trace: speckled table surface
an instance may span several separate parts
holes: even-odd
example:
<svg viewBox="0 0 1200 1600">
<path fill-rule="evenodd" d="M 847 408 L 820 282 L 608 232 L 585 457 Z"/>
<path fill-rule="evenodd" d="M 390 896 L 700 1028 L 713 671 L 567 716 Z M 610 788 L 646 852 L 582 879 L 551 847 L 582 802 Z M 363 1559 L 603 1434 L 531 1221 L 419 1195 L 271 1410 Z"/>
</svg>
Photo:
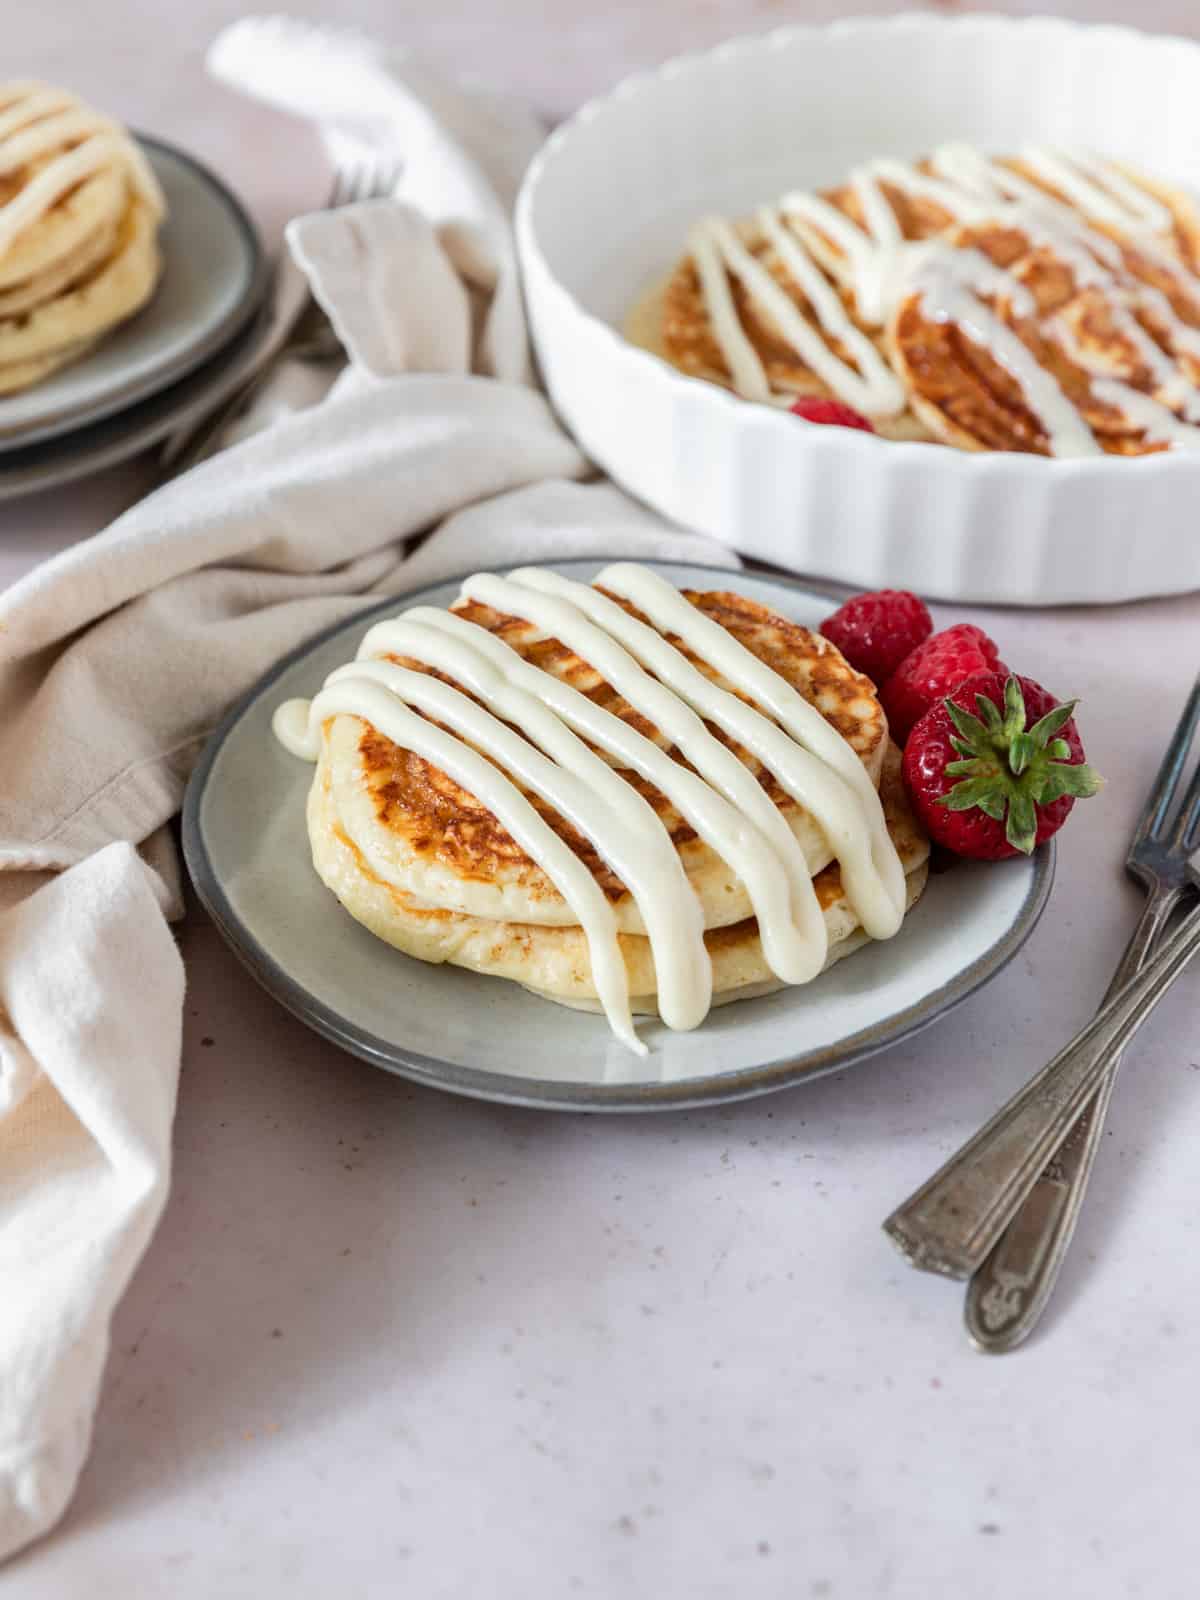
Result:
<svg viewBox="0 0 1200 1600">
<path fill-rule="evenodd" d="M 1007 660 L 1083 697 L 1090 754 L 1112 781 L 1065 834 L 1052 906 L 1017 963 L 936 1029 L 837 1078 L 719 1111 L 609 1120 L 519 1112 L 417 1090 L 338 1054 L 276 1008 L 235 964 L 198 910 L 180 931 L 190 975 L 174 1188 L 167 1215 L 119 1311 L 92 1456 L 71 1512 L 54 1536 L 0 1572 L 0 1592 L 31 1600 L 171 1595 L 176 1600 L 371 1597 L 845 1597 L 1194 1595 L 1200 1530 L 1189 1506 L 1200 1460 L 1200 1256 L 1193 1172 L 1200 1127 L 1200 1018 L 1195 981 L 1177 987 L 1139 1039 L 1057 1301 L 1038 1339 L 1016 1357 L 984 1360 L 964 1344 L 958 1288 L 904 1269 L 878 1222 L 1083 1020 L 1100 995 L 1138 907 L 1119 865 L 1141 795 L 1197 664 L 1200 597 L 1095 612 L 970 613 L 1003 640 Z M 270 234 L 324 191 L 324 167 L 310 134 L 205 82 L 201 50 L 237 0 L 197 0 L 183 12 L 144 0 L 48 4 L 22 7 L 7 46 L 13 70 L 67 81 L 139 125 L 194 148 L 238 186 Z M 438 0 L 345 0 L 336 10 L 561 111 L 633 66 L 738 31 L 852 8 L 739 0 Z M 102 525 L 139 491 L 137 464 L 73 489 L 0 508 L 0 583 Z M 1074 1 L 1061 12 L 1200 32 L 1194 0 Z"/>
</svg>

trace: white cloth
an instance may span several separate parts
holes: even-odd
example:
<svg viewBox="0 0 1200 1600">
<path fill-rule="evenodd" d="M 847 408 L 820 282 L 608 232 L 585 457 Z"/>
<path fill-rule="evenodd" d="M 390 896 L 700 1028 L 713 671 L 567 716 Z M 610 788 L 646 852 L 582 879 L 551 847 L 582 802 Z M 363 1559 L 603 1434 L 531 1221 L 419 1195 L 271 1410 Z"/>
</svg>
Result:
<svg viewBox="0 0 1200 1600">
<path fill-rule="evenodd" d="M 370 600 L 473 567 L 587 555 L 655 555 L 736 564 L 726 549 L 668 527 L 609 485 L 598 483 L 533 386 L 507 220 L 513 191 L 539 131 L 524 109 L 447 88 L 360 38 L 274 19 L 242 21 L 218 39 L 211 58 L 218 74 L 281 105 L 319 116 L 342 151 L 351 140 L 403 154 L 399 198 L 293 223 L 288 240 L 349 348 L 352 364 L 320 403 L 290 413 L 269 395 L 257 414 L 271 423 L 135 507 L 103 533 L 43 565 L 0 598 L 0 1096 L 0 1557 L 46 1531 L 67 1505 L 87 1449 L 113 1311 L 165 1203 L 181 1030 L 182 970 L 166 918 L 179 910 L 167 824 L 200 746 L 225 706 L 287 649 Z M 413 554 L 405 543 L 434 529 Z"/>
</svg>

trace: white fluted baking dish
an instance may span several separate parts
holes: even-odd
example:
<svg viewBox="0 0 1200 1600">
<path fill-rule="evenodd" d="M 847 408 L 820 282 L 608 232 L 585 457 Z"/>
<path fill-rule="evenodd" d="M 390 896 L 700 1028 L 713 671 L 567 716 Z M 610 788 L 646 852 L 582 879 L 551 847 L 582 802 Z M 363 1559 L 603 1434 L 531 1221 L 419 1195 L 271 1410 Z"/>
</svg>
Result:
<svg viewBox="0 0 1200 1600">
<path fill-rule="evenodd" d="M 790 28 L 741 40 L 634 77 L 584 107 L 552 136 L 529 170 L 517 204 L 517 237 L 533 340 L 553 404 L 588 454 L 618 482 L 668 516 L 759 558 L 796 570 L 865 586 L 900 585 L 946 599 L 1022 604 L 1103 603 L 1200 588 L 1200 453 L 1062 460 L 887 441 L 846 429 L 812 427 L 683 374 L 624 339 L 619 331 L 632 303 L 681 255 L 689 223 L 710 210 L 739 215 L 787 189 L 832 182 L 858 161 L 883 154 L 913 157 L 948 139 L 963 139 L 999 153 L 1033 141 L 1101 151 L 1164 178 L 1195 186 L 1200 174 L 1200 45 L 1184 40 L 1041 19 L 901 17 Z"/>
</svg>

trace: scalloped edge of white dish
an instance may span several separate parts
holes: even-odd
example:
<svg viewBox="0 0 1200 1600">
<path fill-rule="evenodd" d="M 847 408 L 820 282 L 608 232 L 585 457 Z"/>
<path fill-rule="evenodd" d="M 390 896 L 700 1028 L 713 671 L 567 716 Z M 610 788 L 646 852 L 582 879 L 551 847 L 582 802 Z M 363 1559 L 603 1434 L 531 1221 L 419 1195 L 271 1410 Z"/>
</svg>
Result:
<svg viewBox="0 0 1200 1600">
<path fill-rule="evenodd" d="M 895 583 L 944 600 L 1025 605 L 1116 602 L 1200 589 L 1200 542 L 1194 519 L 1200 492 L 1200 454 L 1063 460 L 880 440 L 853 430 L 801 428 L 793 418 L 683 374 L 622 336 L 618 322 L 642 289 L 680 254 L 686 221 L 708 207 L 753 204 L 771 167 L 799 182 L 834 179 L 850 160 L 881 152 L 915 155 L 935 137 L 967 137 L 995 149 L 1038 138 L 1103 148 L 1168 178 L 1189 170 L 1188 150 L 1200 148 L 1200 42 L 1113 26 L 985 14 L 953 20 L 910 14 L 787 27 L 672 60 L 589 102 L 553 133 L 526 173 L 516 207 L 516 238 L 533 343 L 552 404 L 590 458 L 627 490 L 676 522 L 787 569 L 863 587 Z M 801 157 L 774 158 L 784 126 L 797 123 L 833 130 L 834 157 L 803 144 Z M 867 86 L 847 93 L 846 64 L 863 70 Z M 902 82 L 920 82 L 921 97 L 894 94 Z M 1107 85 L 1122 86 L 1116 117 Z M 886 105 L 871 83 L 893 85 Z M 1104 140 L 1088 136 L 1103 116 Z"/>
</svg>

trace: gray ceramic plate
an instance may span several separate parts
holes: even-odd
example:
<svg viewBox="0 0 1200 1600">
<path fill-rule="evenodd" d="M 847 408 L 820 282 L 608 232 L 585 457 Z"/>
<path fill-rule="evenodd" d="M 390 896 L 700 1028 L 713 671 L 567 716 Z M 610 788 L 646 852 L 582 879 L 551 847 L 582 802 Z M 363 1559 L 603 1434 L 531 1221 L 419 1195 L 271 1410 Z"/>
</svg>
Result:
<svg viewBox="0 0 1200 1600">
<path fill-rule="evenodd" d="M 379 941 L 344 913 L 311 869 L 303 813 L 312 770 L 279 748 L 269 729 L 273 710 L 284 698 L 315 693 L 328 671 L 352 656 L 369 621 L 416 603 L 449 604 L 459 591 L 455 581 L 370 609 L 305 645 L 269 672 L 229 714 L 211 739 L 189 784 L 182 821 L 185 855 L 198 894 L 238 957 L 283 1005 L 329 1040 L 377 1065 L 424 1083 L 483 1098 L 540 1107 L 627 1111 L 704 1104 L 773 1090 L 855 1062 L 933 1022 L 996 973 L 1027 939 L 1046 903 L 1055 869 L 1053 847 L 1026 859 L 990 866 L 957 865 L 931 877 L 925 894 L 894 941 L 868 946 L 809 986 L 715 1009 L 694 1033 L 673 1033 L 656 1021 L 640 1024 L 651 1054 L 639 1060 L 613 1039 L 603 1018 L 538 1000 L 512 984 L 406 958 Z M 803 623 L 813 624 L 830 610 L 829 599 L 784 580 L 738 573 L 734 586 Z M 730 572 L 710 568 L 653 563 L 674 582 L 699 587 L 730 584 Z M 558 570 L 587 580 L 603 562 L 565 562 Z"/>
<path fill-rule="evenodd" d="M 227 396 L 254 368 L 260 351 L 271 330 L 271 320 L 264 308 L 243 331 L 199 368 L 165 389 L 104 420 L 32 446 L 0 454 L 0 502 L 59 487 L 125 461 L 155 446 L 184 426 L 197 421 Z"/>
<path fill-rule="evenodd" d="M 26 391 L 0 398 L 0 453 L 23 448 L 109 417 L 188 374 L 232 339 L 249 320 L 262 297 L 267 278 L 263 254 L 256 231 L 238 200 L 213 174 L 187 154 L 157 140 L 138 135 L 165 193 L 169 213 L 160 235 L 164 270 L 151 302 L 80 361 L 67 366 Z"/>
</svg>

